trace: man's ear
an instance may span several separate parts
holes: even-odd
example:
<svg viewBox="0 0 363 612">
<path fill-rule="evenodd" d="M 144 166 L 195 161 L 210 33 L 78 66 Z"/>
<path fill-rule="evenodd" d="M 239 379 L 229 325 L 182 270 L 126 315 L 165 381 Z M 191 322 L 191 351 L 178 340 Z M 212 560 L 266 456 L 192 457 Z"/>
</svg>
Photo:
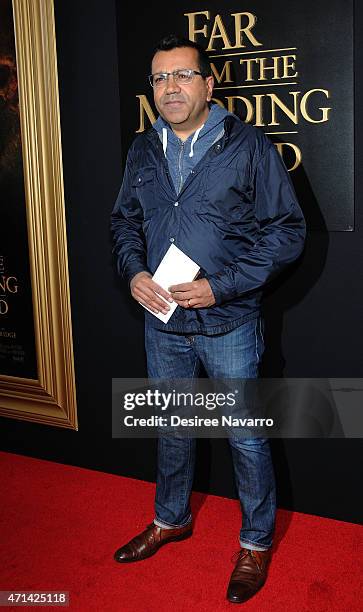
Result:
<svg viewBox="0 0 363 612">
<path fill-rule="evenodd" d="M 207 100 L 209 103 L 212 97 L 214 85 L 214 77 L 212 76 L 208 76 L 207 78 L 206 76 L 207 94 Z"/>
</svg>

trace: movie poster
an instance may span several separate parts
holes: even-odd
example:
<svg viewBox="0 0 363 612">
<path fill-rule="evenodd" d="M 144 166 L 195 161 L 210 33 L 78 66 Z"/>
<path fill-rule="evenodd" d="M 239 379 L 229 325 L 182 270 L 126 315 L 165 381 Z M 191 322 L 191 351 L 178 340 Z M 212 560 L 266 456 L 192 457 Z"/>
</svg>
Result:
<svg viewBox="0 0 363 612">
<path fill-rule="evenodd" d="M 26 209 L 21 140 L 17 73 L 12 5 L 11 0 L 0 0 L 0 203 L 0 375 L 37 379 L 37 368 L 29 258 Z"/>
</svg>

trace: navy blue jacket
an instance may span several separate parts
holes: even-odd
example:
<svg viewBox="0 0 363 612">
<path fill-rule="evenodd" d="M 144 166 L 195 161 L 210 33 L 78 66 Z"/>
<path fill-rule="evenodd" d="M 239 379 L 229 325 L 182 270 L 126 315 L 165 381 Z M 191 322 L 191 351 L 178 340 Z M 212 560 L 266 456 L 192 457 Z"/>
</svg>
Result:
<svg viewBox="0 0 363 612">
<path fill-rule="evenodd" d="M 129 150 L 123 181 L 111 218 L 111 227 L 119 272 L 129 281 L 139 272 L 147 270 L 153 274 L 172 242 L 202 267 L 199 277 L 207 277 L 217 303 L 211 307 L 195 309 L 177 308 L 166 325 L 146 311 L 145 315 L 151 325 L 168 331 L 213 334 L 228 331 L 259 315 L 263 287 L 302 253 L 305 236 L 305 222 L 288 173 L 276 148 L 262 132 L 229 114 L 224 120 L 224 135 L 213 145 L 196 165 L 184 182 L 180 193 L 176 193 L 157 131 L 153 128 L 137 136 Z"/>
</svg>

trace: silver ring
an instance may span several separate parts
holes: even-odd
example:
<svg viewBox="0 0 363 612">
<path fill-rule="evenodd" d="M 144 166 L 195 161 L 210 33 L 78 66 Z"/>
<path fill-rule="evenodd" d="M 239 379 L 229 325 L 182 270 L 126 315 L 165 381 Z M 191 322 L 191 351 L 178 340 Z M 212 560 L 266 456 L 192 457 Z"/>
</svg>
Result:
<svg viewBox="0 0 363 612">
<path fill-rule="evenodd" d="M 190 307 L 190 299 L 188 299 L 187 304 L 188 302 L 188 307 Z"/>
</svg>

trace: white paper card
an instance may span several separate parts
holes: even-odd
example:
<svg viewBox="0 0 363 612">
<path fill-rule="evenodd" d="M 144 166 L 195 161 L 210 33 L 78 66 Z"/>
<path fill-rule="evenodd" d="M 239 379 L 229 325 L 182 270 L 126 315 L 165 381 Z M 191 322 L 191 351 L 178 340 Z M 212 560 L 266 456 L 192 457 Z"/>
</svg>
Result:
<svg viewBox="0 0 363 612">
<path fill-rule="evenodd" d="M 152 278 L 160 286 L 167 291 L 169 286 L 193 281 L 201 268 L 197 264 L 177 247 L 173 243 L 166 253 Z M 167 323 L 174 312 L 178 305 L 176 302 L 171 303 L 161 298 L 171 307 L 167 314 L 159 313 L 155 313 L 145 306 L 143 307 L 163 322 Z"/>
</svg>

